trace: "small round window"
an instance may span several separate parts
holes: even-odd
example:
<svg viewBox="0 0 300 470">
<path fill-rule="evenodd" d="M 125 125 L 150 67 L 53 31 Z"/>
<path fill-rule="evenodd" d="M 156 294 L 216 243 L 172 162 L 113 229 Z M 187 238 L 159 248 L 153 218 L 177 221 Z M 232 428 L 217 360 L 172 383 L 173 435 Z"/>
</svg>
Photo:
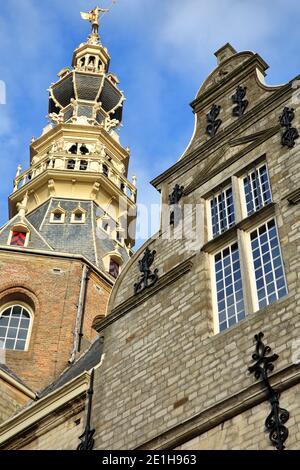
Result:
<svg viewBox="0 0 300 470">
<path fill-rule="evenodd" d="M 8 350 L 16 350 L 23 351 L 26 349 L 27 343 L 31 320 L 31 316 L 29 312 L 26 308 L 21 305 L 12 305 L 4 308 L 0 314 L 0 348 Z"/>
</svg>

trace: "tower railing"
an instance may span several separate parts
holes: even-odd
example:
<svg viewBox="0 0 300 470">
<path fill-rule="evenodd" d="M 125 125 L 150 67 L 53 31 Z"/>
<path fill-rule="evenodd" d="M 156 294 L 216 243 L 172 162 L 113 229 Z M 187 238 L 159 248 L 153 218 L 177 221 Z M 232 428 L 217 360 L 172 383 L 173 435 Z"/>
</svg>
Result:
<svg viewBox="0 0 300 470">
<path fill-rule="evenodd" d="M 128 198 L 134 202 L 136 202 L 137 191 L 135 186 L 131 183 L 105 158 L 95 155 L 77 155 L 62 153 L 58 153 L 54 155 L 47 155 L 38 162 L 32 165 L 29 169 L 22 173 L 19 170 L 14 180 L 14 188 L 13 192 L 15 192 L 32 182 L 36 178 L 43 173 L 49 170 L 69 171 L 98 174 L 102 175 L 116 185 Z"/>
</svg>

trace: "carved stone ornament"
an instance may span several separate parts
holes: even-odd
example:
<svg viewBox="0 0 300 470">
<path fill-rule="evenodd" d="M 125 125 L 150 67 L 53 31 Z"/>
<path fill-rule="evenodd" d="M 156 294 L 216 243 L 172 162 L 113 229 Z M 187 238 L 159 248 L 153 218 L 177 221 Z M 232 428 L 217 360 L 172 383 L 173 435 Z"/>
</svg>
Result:
<svg viewBox="0 0 300 470">
<path fill-rule="evenodd" d="M 135 295 L 152 286 L 157 282 L 158 278 L 158 269 L 155 269 L 152 273 L 151 269 L 150 269 L 153 263 L 156 252 L 155 250 L 151 252 L 147 247 L 142 258 L 138 263 L 140 272 L 142 273 L 141 278 L 138 282 L 134 284 L 134 293 Z"/>
<path fill-rule="evenodd" d="M 237 117 L 241 117 L 245 112 L 245 111 L 248 106 L 249 102 L 245 99 L 246 95 L 247 89 L 246 87 L 242 87 L 239 85 L 236 90 L 235 94 L 232 96 L 232 100 L 235 105 L 236 105 L 233 109 L 233 116 Z"/>
<path fill-rule="evenodd" d="M 299 136 L 299 134 L 296 128 L 292 127 L 292 120 L 293 122 L 295 116 L 294 109 L 292 108 L 285 107 L 282 114 L 279 119 L 281 127 L 284 129 L 281 140 L 282 146 L 286 146 L 289 148 L 293 148 L 295 145 L 295 141 Z"/>
<path fill-rule="evenodd" d="M 207 121 L 206 133 L 211 137 L 215 136 L 219 128 L 222 123 L 222 119 L 217 119 L 219 115 L 221 108 L 222 107 L 215 104 L 214 104 L 211 109 L 209 113 L 206 115 Z"/>
<path fill-rule="evenodd" d="M 273 371 L 274 367 L 273 363 L 280 357 L 276 354 L 270 355 L 271 351 L 271 347 L 265 345 L 262 341 L 264 334 L 261 332 L 254 337 L 256 344 L 256 349 L 252 357 L 255 362 L 255 364 L 248 368 L 250 373 L 254 373 L 254 375 L 257 380 L 261 379 L 267 390 L 268 396 L 271 406 L 271 412 L 266 419 L 265 424 L 266 428 L 269 432 L 269 437 L 272 444 L 274 446 L 279 450 L 284 450 L 284 443 L 288 437 L 288 429 L 283 425 L 289 420 L 289 412 L 279 406 L 279 402 L 280 394 L 271 387 L 268 376 L 268 373 Z"/>
<path fill-rule="evenodd" d="M 177 184 L 176 184 L 172 192 L 169 196 L 169 202 L 171 207 L 170 212 L 170 225 L 175 226 L 175 219 L 179 218 L 175 216 L 175 211 L 178 216 L 181 212 L 180 207 L 179 209 L 178 204 L 182 197 L 184 193 L 184 187 Z"/>
</svg>

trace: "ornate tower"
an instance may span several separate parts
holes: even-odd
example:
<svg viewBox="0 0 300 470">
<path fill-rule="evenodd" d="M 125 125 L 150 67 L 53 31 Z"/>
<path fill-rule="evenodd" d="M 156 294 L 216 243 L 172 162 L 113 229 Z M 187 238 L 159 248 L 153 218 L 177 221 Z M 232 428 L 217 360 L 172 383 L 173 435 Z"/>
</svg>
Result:
<svg viewBox="0 0 300 470">
<path fill-rule="evenodd" d="M 135 177 L 132 184 L 127 178 L 130 150 L 121 145 L 118 132 L 122 119 L 124 96 L 118 87 L 118 78 L 109 71 L 110 55 L 101 43 L 98 31 L 100 13 L 105 11 L 98 8 L 81 16 L 92 21 L 92 32 L 86 41 L 75 50 L 71 68 L 67 67 L 58 73 L 58 80 L 49 87 L 49 123 L 37 139 L 33 138 L 30 147 L 30 168 L 24 172 L 19 165 L 14 182 L 14 189 L 9 198 L 10 221 L 0 230 L 0 340 L 6 352 L 6 364 L 32 388 L 37 390 L 52 381 L 96 335 L 92 327 L 95 318 L 105 314 L 109 292 L 124 263 L 130 258 L 134 243 L 136 200 Z"/>
</svg>

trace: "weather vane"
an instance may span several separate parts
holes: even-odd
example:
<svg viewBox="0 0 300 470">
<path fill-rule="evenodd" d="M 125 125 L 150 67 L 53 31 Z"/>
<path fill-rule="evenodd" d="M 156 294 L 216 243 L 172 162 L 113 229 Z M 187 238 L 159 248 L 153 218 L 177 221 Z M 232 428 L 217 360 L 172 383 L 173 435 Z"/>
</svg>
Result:
<svg viewBox="0 0 300 470">
<path fill-rule="evenodd" d="M 110 7 L 106 9 L 102 8 L 98 6 L 88 12 L 80 12 L 82 19 L 87 20 L 91 23 L 92 27 L 92 34 L 98 36 L 100 19 L 102 15 L 109 12 L 114 4 L 115 4 L 117 0 L 112 0 L 112 3 Z"/>
</svg>

